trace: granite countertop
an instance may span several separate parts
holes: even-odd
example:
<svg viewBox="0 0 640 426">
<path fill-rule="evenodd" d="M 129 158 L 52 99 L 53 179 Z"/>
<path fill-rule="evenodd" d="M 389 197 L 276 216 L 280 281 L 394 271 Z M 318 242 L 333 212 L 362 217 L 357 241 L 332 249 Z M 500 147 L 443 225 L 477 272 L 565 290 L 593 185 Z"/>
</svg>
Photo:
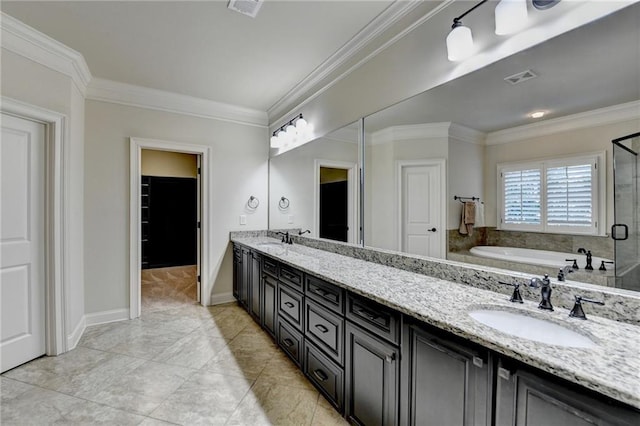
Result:
<svg viewBox="0 0 640 426">
<path fill-rule="evenodd" d="M 568 317 L 568 310 L 560 308 L 552 312 L 539 310 L 536 303 L 513 304 L 502 294 L 353 258 L 300 245 L 278 245 L 279 240 L 264 237 L 252 238 L 231 238 L 235 242 L 240 243 L 285 263 L 439 328 L 447 331 L 517 360 L 640 409 L 640 327 L 595 316 L 589 314 L 589 304 L 584 305 L 588 320 L 583 321 Z M 594 348 L 585 349 L 561 347 L 510 336 L 482 324 L 471 318 L 467 312 L 484 308 L 517 311 L 533 317 L 554 322 L 587 336 L 598 345 Z"/>
</svg>

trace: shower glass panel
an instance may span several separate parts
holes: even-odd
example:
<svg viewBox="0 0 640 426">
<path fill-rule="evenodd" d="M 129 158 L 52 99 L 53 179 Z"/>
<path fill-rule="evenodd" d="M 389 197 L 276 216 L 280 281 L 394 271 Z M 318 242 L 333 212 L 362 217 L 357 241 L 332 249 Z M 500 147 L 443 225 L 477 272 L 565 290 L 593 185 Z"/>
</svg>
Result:
<svg viewBox="0 0 640 426">
<path fill-rule="evenodd" d="M 613 141 L 614 185 L 614 211 L 615 223 L 612 228 L 612 237 L 615 241 L 615 265 L 616 287 L 634 290 L 640 290 L 640 219 L 639 196 L 638 153 L 640 149 L 640 132 L 617 139 Z"/>
</svg>

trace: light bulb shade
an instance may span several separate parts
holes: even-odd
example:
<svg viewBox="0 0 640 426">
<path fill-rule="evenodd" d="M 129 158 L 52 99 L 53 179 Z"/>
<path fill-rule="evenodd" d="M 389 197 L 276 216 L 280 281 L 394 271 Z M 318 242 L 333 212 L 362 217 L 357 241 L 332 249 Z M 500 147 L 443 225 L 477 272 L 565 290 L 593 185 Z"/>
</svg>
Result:
<svg viewBox="0 0 640 426">
<path fill-rule="evenodd" d="M 468 27 L 463 26 L 460 22 L 456 24 L 446 38 L 446 43 L 448 55 L 448 59 L 451 61 L 459 61 L 465 59 L 471 55 L 474 50 L 473 39 L 471 31 Z"/>
<path fill-rule="evenodd" d="M 308 122 L 302 117 L 297 120 L 295 125 L 298 131 L 301 132 L 305 130 L 308 125 Z"/>
<path fill-rule="evenodd" d="M 285 131 L 290 138 L 294 137 L 297 133 L 296 127 L 294 125 L 290 124 L 286 126 Z"/>
<path fill-rule="evenodd" d="M 280 141 L 278 137 L 279 136 L 273 135 L 270 139 L 270 146 L 273 148 L 279 148 L 280 146 Z"/>
<path fill-rule="evenodd" d="M 282 147 L 288 145 L 290 138 L 285 131 L 280 131 L 277 137 L 279 141 L 279 147 Z"/>
<path fill-rule="evenodd" d="M 495 33 L 498 35 L 505 35 L 514 33 L 520 30 L 526 25 L 528 17 L 527 6 L 527 0 L 501 0 L 495 9 L 495 24 L 496 22 Z"/>
</svg>

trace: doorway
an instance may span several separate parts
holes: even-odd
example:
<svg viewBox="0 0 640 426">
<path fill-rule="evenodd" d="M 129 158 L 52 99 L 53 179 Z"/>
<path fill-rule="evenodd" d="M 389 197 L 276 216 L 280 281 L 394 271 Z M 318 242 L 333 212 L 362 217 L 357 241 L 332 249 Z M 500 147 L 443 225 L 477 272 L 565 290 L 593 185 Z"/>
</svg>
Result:
<svg viewBox="0 0 640 426">
<path fill-rule="evenodd" d="M 197 254 L 199 197 L 198 190 L 198 171 L 199 155 L 170 151 L 143 149 L 141 155 L 141 213 L 141 283 L 142 309 L 146 312 L 198 301 L 197 285 L 199 262 Z"/>
<path fill-rule="evenodd" d="M 143 212 L 143 177 L 142 168 L 143 150 L 148 150 L 174 153 L 195 155 L 197 167 L 196 184 L 196 283 L 196 301 L 204 305 L 208 304 L 209 298 L 202 296 L 209 291 L 202 277 L 208 277 L 209 265 L 207 261 L 208 257 L 209 226 L 208 205 L 209 201 L 208 190 L 210 148 L 207 146 L 138 138 L 130 138 L 130 261 L 129 265 L 130 275 L 130 318 L 134 319 L 140 316 L 142 309 L 142 294 L 141 283 L 143 255 Z M 175 226 L 170 220 L 168 226 Z M 172 202 L 176 204 L 175 197 Z"/>
<path fill-rule="evenodd" d="M 399 231 L 399 240 L 398 244 L 402 252 L 436 258 L 444 258 L 445 248 L 445 231 L 444 227 L 445 211 L 445 162 L 442 158 L 433 160 L 398 161 L 397 165 L 398 181 Z"/>
<path fill-rule="evenodd" d="M 355 242 L 356 234 L 357 214 L 356 205 L 357 183 L 355 178 L 356 174 L 356 164 L 325 160 L 315 160 L 315 203 L 314 210 L 316 235 L 320 238 L 351 243 Z"/>
</svg>

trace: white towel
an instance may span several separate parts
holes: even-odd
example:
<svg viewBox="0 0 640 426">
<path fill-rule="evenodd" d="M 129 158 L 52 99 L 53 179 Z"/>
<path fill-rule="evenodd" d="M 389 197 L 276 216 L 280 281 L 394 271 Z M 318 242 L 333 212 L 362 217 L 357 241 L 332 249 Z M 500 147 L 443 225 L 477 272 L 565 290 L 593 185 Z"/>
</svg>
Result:
<svg viewBox="0 0 640 426">
<path fill-rule="evenodd" d="M 478 201 L 477 203 L 476 201 L 475 216 L 475 220 L 474 227 L 485 227 L 485 220 L 484 203 Z"/>
</svg>

